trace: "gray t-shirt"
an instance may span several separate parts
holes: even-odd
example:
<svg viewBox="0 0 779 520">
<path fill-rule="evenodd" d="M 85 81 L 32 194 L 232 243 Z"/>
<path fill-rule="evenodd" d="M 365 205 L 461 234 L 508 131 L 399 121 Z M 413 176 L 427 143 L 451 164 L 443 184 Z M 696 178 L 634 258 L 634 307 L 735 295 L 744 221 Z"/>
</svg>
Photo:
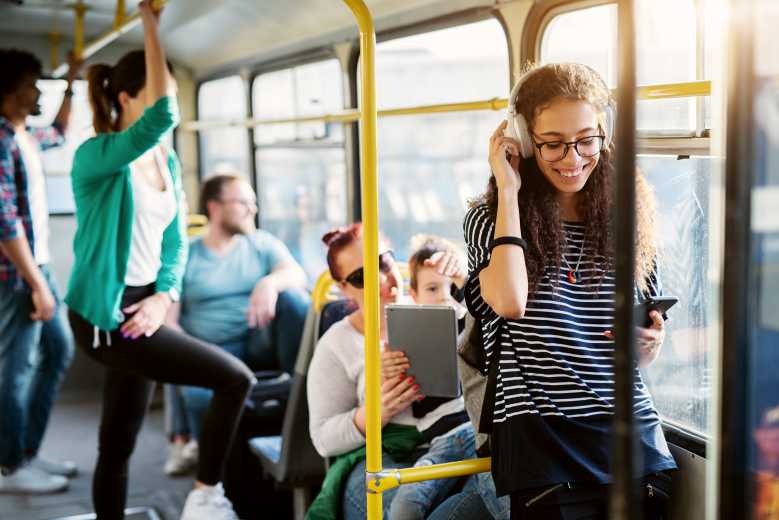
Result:
<svg viewBox="0 0 779 520">
<path fill-rule="evenodd" d="M 251 293 L 259 280 L 270 273 L 281 261 L 293 260 L 286 246 L 268 232 L 258 230 L 250 235 L 238 235 L 236 245 L 224 256 L 218 256 L 205 246 L 200 238 L 194 239 L 191 244 L 182 290 L 180 324 L 190 334 L 205 341 L 219 345 L 225 345 L 244 341 L 248 338 L 249 330 L 246 313 Z"/>
</svg>

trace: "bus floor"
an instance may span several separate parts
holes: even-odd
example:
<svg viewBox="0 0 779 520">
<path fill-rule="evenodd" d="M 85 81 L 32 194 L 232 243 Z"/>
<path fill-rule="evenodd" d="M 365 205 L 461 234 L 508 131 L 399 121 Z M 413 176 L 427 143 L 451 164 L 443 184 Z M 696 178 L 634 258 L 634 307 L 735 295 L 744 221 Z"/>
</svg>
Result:
<svg viewBox="0 0 779 520">
<path fill-rule="evenodd" d="M 68 491 L 50 495 L 0 495 L 0 520 L 47 520 L 93 512 L 91 496 L 91 485 L 97 449 L 97 437 L 100 414 L 100 392 L 95 395 L 62 395 L 55 405 L 41 453 L 50 458 L 60 460 L 72 460 L 78 464 L 79 474 L 71 480 Z M 163 467 L 167 452 L 167 443 L 161 406 L 153 406 L 146 418 L 131 461 L 128 507 L 153 507 L 164 520 L 178 519 L 185 500 L 193 482 L 193 476 L 170 478 L 164 474 Z"/>
</svg>

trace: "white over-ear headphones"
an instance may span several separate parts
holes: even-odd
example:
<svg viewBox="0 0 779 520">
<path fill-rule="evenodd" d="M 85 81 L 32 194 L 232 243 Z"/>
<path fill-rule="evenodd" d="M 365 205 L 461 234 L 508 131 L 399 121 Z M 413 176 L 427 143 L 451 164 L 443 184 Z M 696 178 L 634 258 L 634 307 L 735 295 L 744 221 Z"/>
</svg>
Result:
<svg viewBox="0 0 779 520">
<path fill-rule="evenodd" d="M 535 144 L 530 134 L 527 121 L 524 116 L 516 111 L 516 105 L 518 96 L 522 86 L 534 73 L 544 68 L 542 66 L 529 71 L 520 77 L 512 89 L 508 100 L 507 125 L 504 135 L 518 141 L 520 146 L 520 154 L 526 159 L 534 156 L 534 152 Z M 604 134 L 605 132 L 604 148 L 608 148 L 612 140 L 616 119 L 616 103 L 610 95 L 609 100 L 607 105 L 604 109 L 605 123 Z M 593 71 L 602 83 L 604 88 L 608 91 L 608 87 L 594 69 L 585 65 L 582 65 Z"/>
</svg>

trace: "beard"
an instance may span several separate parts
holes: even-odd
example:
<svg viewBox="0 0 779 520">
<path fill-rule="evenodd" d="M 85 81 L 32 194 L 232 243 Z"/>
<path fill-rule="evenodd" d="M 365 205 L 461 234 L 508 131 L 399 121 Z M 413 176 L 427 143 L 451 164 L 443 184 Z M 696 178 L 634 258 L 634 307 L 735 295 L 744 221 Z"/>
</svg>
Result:
<svg viewBox="0 0 779 520">
<path fill-rule="evenodd" d="M 221 222 L 222 231 L 230 236 L 241 235 L 249 235 L 253 230 L 251 225 L 247 223 Z"/>
</svg>

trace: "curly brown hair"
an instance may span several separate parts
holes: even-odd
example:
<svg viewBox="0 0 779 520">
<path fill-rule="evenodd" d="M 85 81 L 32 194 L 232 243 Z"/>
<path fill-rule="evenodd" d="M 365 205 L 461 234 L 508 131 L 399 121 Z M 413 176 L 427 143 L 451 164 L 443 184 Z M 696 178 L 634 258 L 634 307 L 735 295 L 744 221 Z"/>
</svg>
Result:
<svg viewBox="0 0 779 520">
<path fill-rule="evenodd" d="M 530 244 L 525 255 L 530 293 L 535 291 L 547 267 L 553 267 L 559 274 L 565 238 L 556 190 L 541 172 L 535 158 L 521 159 L 522 184 L 519 193 L 519 210 L 523 235 Z M 581 100 L 592 104 L 598 112 L 601 129 L 605 127 L 604 111 L 610 100 L 610 93 L 604 82 L 592 68 L 571 62 L 528 67 L 525 72 L 533 71 L 520 88 L 516 106 L 517 112 L 525 117 L 531 129 L 536 116 L 555 99 Z M 585 242 L 593 247 L 587 254 L 601 268 L 587 280 L 596 291 L 605 273 L 613 267 L 614 253 L 610 214 L 613 202 L 613 186 L 615 171 L 613 160 L 613 146 L 601 151 L 599 160 L 578 197 L 578 211 L 585 224 Z M 642 174 L 636 171 L 636 214 L 637 222 L 635 279 L 640 290 L 646 291 L 648 275 L 653 271 L 657 252 L 655 240 L 655 211 L 654 192 Z M 472 201 L 471 206 L 486 204 L 493 218 L 497 215 L 497 187 L 494 175 L 490 175 L 486 192 Z M 552 282 L 556 287 L 558 278 L 553 276 Z"/>
</svg>

